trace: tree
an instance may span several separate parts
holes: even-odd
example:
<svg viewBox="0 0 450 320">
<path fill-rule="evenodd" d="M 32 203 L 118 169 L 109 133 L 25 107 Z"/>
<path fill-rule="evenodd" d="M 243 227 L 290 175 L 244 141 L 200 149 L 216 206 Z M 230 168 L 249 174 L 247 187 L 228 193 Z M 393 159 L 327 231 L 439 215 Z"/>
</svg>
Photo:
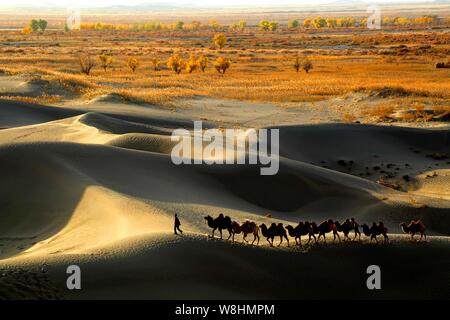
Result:
<svg viewBox="0 0 450 320">
<path fill-rule="evenodd" d="M 278 23 L 276 22 L 270 22 L 269 25 L 269 31 L 274 31 L 278 29 Z"/>
<path fill-rule="evenodd" d="M 263 31 L 268 31 L 269 29 L 270 22 L 266 20 L 261 20 L 258 25 L 259 25 L 260 29 L 265 30 Z"/>
<path fill-rule="evenodd" d="M 293 62 L 293 66 L 297 73 L 298 72 L 299 72 L 302 66 L 302 61 L 300 57 L 299 56 L 295 56 L 297 57 L 294 57 Z"/>
<path fill-rule="evenodd" d="M 302 67 L 305 72 L 308 73 L 309 73 L 310 70 L 313 69 L 313 65 L 311 61 L 307 59 L 304 59 L 302 63 Z"/>
<path fill-rule="evenodd" d="M 35 19 L 32 19 L 30 23 L 30 28 L 31 28 L 33 32 L 37 32 L 38 31 L 40 27 L 39 25 L 39 21 Z"/>
<path fill-rule="evenodd" d="M 215 31 L 219 29 L 220 28 L 220 24 L 215 20 L 211 20 L 213 21 L 210 21 L 210 27 Z"/>
<path fill-rule="evenodd" d="M 291 20 L 289 21 L 288 22 L 288 27 L 289 29 L 293 29 L 298 28 L 299 24 L 299 21 L 297 20 Z"/>
<path fill-rule="evenodd" d="M 181 59 L 179 55 L 175 54 L 176 55 L 173 55 L 168 59 L 167 66 L 172 70 L 178 74 L 180 74 L 185 65 L 185 62 Z"/>
<path fill-rule="evenodd" d="M 64 27 L 64 31 L 67 32 L 71 31 L 70 30 L 70 29 L 67 23 L 65 23 Z"/>
<path fill-rule="evenodd" d="M 138 59 L 134 57 L 130 57 L 127 62 L 127 66 L 133 71 L 131 72 L 135 72 L 135 71 L 140 64 L 139 60 Z"/>
<path fill-rule="evenodd" d="M 241 31 L 245 31 L 244 30 L 247 26 L 247 22 L 243 20 L 242 19 L 239 23 L 239 27 Z"/>
<path fill-rule="evenodd" d="M 231 63 L 229 59 L 226 59 L 222 57 L 218 57 L 214 63 L 214 66 L 217 71 L 218 72 L 223 75 L 230 66 Z"/>
<path fill-rule="evenodd" d="M 91 70 L 95 65 L 95 64 L 92 58 L 89 54 L 79 55 L 79 61 L 81 72 L 87 75 L 89 75 L 91 71 Z"/>
<path fill-rule="evenodd" d="M 105 73 L 107 69 L 113 62 L 113 58 L 110 56 L 105 55 L 101 54 L 103 55 L 98 56 L 99 61 L 100 59 L 101 67 L 104 69 Z"/>
<path fill-rule="evenodd" d="M 158 71 L 160 66 L 160 62 L 159 61 L 156 57 L 153 57 L 151 60 L 152 66 L 153 64 L 154 71 Z"/>
<path fill-rule="evenodd" d="M 184 26 L 184 22 L 183 21 L 179 21 L 175 24 L 175 28 L 181 30 L 182 30 Z"/>
<path fill-rule="evenodd" d="M 46 20 L 39 19 L 38 23 L 40 31 L 43 32 L 46 30 L 48 23 Z"/>
<path fill-rule="evenodd" d="M 29 26 L 27 26 L 22 29 L 22 33 L 26 35 L 30 34 L 32 31 L 31 27 Z"/>
<path fill-rule="evenodd" d="M 200 68 L 202 72 L 204 72 L 208 64 L 208 58 L 206 56 L 202 55 L 198 58 L 197 63 Z"/>
<path fill-rule="evenodd" d="M 198 65 L 197 60 L 194 54 L 191 54 L 191 55 L 187 63 L 186 64 L 186 71 L 189 73 L 191 73 L 196 70 Z"/>
<path fill-rule="evenodd" d="M 221 49 L 226 45 L 227 41 L 227 39 L 225 35 L 221 33 L 217 34 L 216 34 L 213 39 L 214 44 Z"/>
<path fill-rule="evenodd" d="M 304 28 L 308 28 L 310 27 L 312 22 L 311 21 L 310 19 L 305 19 L 303 22 L 303 24 Z"/>
<path fill-rule="evenodd" d="M 327 18 L 326 20 L 326 24 L 328 28 L 335 28 L 337 26 L 337 22 L 336 19 L 332 18 Z"/>
<path fill-rule="evenodd" d="M 312 23 L 315 28 L 322 28 L 326 26 L 326 20 L 323 18 L 321 17 L 317 17 L 313 19 Z"/>
</svg>

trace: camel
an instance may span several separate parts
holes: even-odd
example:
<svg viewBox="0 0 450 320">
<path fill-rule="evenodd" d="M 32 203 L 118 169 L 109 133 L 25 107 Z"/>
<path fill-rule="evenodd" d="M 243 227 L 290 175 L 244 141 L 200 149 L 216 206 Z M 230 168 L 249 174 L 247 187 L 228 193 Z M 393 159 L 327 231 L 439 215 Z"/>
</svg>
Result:
<svg viewBox="0 0 450 320">
<path fill-rule="evenodd" d="M 232 223 L 231 218 L 222 214 L 221 214 L 215 219 L 214 219 L 210 216 L 209 215 L 203 218 L 207 221 L 208 226 L 213 229 L 212 234 L 212 238 L 214 238 L 214 234 L 216 229 L 218 229 L 220 234 L 220 239 L 222 239 L 222 230 L 226 229 L 229 233 L 229 237 L 226 239 L 228 240 L 232 237 L 233 233 Z"/>
<path fill-rule="evenodd" d="M 322 235 L 325 243 L 326 241 L 326 233 L 333 232 L 333 241 L 335 241 L 337 235 L 339 241 L 341 241 L 335 222 L 331 219 L 328 220 L 324 221 L 318 226 L 319 235 L 318 237 L 318 241 Z"/>
<path fill-rule="evenodd" d="M 378 226 L 374 221 L 371 228 L 367 224 L 363 224 L 362 227 L 363 233 L 368 237 L 370 237 L 371 242 L 374 238 L 377 243 L 378 241 L 377 236 L 382 234 L 384 238 L 384 242 L 390 241 L 387 234 L 388 230 L 384 225 L 383 222 L 379 222 Z"/>
<path fill-rule="evenodd" d="M 260 226 L 262 234 L 266 239 L 269 242 L 270 246 L 273 246 L 273 242 L 275 237 L 278 236 L 280 237 L 280 242 L 278 246 L 280 246 L 283 241 L 283 237 L 287 240 L 288 246 L 289 248 L 289 238 L 287 237 L 287 233 L 283 226 L 282 222 L 278 224 L 272 223 L 270 227 L 268 229 L 265 224 L 261 224 Z"/>
<path fill-rule="evenodd" d="M 311 237 L 313 237 L 317 242 L 317 240 L 314 234 L 313 229 L 311 225 L 307 220 L 305 223 L 301 222 L 294 228 L 294 227 L 289 225 L 285 227 L 288 231 L 288 234 L 295 239 L 297 245 L 301 245 L 301 236 L 304 235 L 308 235 L 309 237 L 307 244 L 311 241 Z"/>
<path fill-rule="evenodd" d="M 344 234 L 344 239 L 351 240 L 349 236 L 350 231 L 354 230 L 355 235 L 353 240 L 356 240 L 356 238 L 359 234 L 359 240 L 361 235 L 361 234 L 359 230 L 359 226 L 352 217 L 352 221 L 351 222 L 348 218 L 342 224 L 337 221 L 335 221 L 335 226 L 336 224 L 337 231 L 345 233 Z"/>
<path fill-rule="evenodd" d="M 257 239 L 257 246 L 259 243 L 260 238 L 259 235 L 259 227 L 256 223 L 252 221 L 247 220 L 241 225 L 233 220 L 232 224 L 233 234 L 232 239 L 234 242 L 234 234 L 238 234 L 243 233 L 243 241 L 248 242 L 246 239 L 247 234 L 253 234 L 254 238 L 251 244 L 252 244 L 252 246 Z"/>
<path fill-rule="evenodd" d="M 403 232 L 408 233 L 411 235 L 411 241 L 415 240 L 414 239 L 414 235 L 419 232 L 421 236 L 419 241 L 421 241 L 423 237 L 424 237 L 426 241 L 426 236 L 425 232 L 426 228 L 423 222 L 419 219 L 415 220 L 411 220 L 411 221 L 408 226 L 404 221 L 400 225 L 403 231 Z"/>
</svg>

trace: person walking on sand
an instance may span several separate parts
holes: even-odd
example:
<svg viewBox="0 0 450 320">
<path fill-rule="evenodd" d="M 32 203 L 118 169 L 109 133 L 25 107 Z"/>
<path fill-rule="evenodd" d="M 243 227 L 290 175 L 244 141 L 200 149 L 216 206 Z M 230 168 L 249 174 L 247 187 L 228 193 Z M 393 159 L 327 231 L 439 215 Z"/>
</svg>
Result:
<svg viewBox="0 0 450 320">
<path fill-rule="evenodd" d="M 181 223 L 177 215 L 178 214 L 175 214 L 174 225 L 174 234 L 178 234 L 177 231 L 179 231 L 182 235 L 183 231 L 180 228 Z"/>
</svg>

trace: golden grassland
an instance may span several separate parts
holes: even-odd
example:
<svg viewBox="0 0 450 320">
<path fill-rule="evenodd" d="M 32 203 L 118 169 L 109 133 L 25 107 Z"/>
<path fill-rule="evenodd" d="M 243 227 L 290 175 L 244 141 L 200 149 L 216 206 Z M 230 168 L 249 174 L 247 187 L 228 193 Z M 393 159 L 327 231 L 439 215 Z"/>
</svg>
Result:
<svg viewBox="0 0 450 320">
<path fill-rule="evenodd" d="M 142 32 L 109 31 L 47 32 L 43 34 L 22 35 L 19 31 L 5 31 L 0 33 L 0 70 L 5 73 L 26 75 L 31 79 L 43 79 L 52 85 L 44 88 L 41 97 L 14 97 L 42 103 L 53 103 L 64 99 L 67 93 L 86 99 L 105 94 L 113 93 L 133 101 L 164 105 L 180 98 L 203 96 L 244 100 L 291 103 L 329 99 L 355 92 L 384 95 L 397 99 L 396 104 L 427 104 L 438 107 L 447 105 L 450 98 L 450 69 L 435 69 L 436 62 L 447 61 L 450 53 L 450 34 L 444 30 L 405 32 L 337 32 L 310 34 L 287 30 L 277 33 L 266 33 L 253 28 L 244 32 L 229 32 L 227 45 L 222 49 L 215 48 L 211 40 L 215 33 L 211 31 L 184 32 L 180 31 Z M 178 54 L 188 61 L 190 55 L 206 55 L 210 62 L 205 72 L 196 70 L 191 74 L 184 70 L 179 75 L 168 69 L 165 63 L 172 54 Z M 80 74 L 78 56 L 82 54 L 90 54 L 97 64 L 89 75 Z M 297 55 L 307 57 L 313 64 L 313 69 L 308 73 L 295 71 L 292 65 L 292 58 Z M 216 57 L 225 57 L 231 60 L 231 67 L 224 75 L 218 74 L 212 65 Z M 104 53 L 114 58 L 110 67 L 104 72 L 97 57 Z M 134 73 L 127 66 L 127 61 L 131 57 L 138 59 L 140 63 Z M 160 70 L 155 71 L 151 62 L 152 58 L 157 58 L 160 63 Z M 51 90 L 55 85 L 63 91 Z"/>
</svg>

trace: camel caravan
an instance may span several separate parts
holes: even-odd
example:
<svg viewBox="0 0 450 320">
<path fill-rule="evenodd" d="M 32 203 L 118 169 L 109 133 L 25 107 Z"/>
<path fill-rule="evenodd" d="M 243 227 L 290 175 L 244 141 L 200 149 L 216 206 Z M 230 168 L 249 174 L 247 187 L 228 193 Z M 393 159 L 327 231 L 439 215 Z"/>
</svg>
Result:
<svg viewBox="0 0 450 320">
<path fill-rule="evenodd" d="M 222 231 L 227 230 L 229 235 L 227 240 L 235 241 L 235 234 L 243 234 L 243 242 L 250 243 L 247 239 L 247 235 L 253 235 L 252 245 L 256 242 L 258 246 L 260 239 L 260 232 L 272 248 L 274 245 L 274 240 L 279 237 L 278 247 L 286 240 L 287 246 L 291 246 L 289 238 L 294 238 L 296 245 L 301 245 L 302 236 L 308 237 L 307 245 L 314 239 L 314 243 L 318 243 L 322 237 L 324 242 L 326 242 L 326 233 L 332 233 L 334 242 L 337 238 L 341 242 L 340 232 L 343 234 L 343 241 L 348 240 L 352 241 L 361 240 L 361 235 L 360 228 L 365 236 L 369 238 L 371 243 L 374 239 L 378 244 L 378 236 L 383 236 L 383 243 L 389 242 L 388 230 L 381 221 L 379 223 L 373 222 L 371 226 L 365 224 L 359 225 L 354 218 L 348 219 L 341 223 L 332 219 L 326 220 L 318 225 L 314 222 L 305 221 L 300 223 L 296 226 L 289 225 L 285 226 L 281 223 L 273 223 L 269 226 L 263 223 L 259 225 L 253 221 L 247 220 L 241 224 L 233 220 L 228 216 L 221 214 L 216 218 L 209 216 L 204 217 L 209 227 L 213 229 L 210 237 L 214 238 L 215 232 L 217 229 L 220 235 L 220 239 L 223 239 Z M 420 219 L 416 219 L 407 224 L 403 221 L 400 225 L 403 232 L 411 235 L 412 242 L 415 234 L 421 234 L 420 241 L 427 236 L 425 233 L 426 228 L 424 224 Z M 350 232 L 353 232 L 353 239 L 350 238 Z"/>
</svg>

